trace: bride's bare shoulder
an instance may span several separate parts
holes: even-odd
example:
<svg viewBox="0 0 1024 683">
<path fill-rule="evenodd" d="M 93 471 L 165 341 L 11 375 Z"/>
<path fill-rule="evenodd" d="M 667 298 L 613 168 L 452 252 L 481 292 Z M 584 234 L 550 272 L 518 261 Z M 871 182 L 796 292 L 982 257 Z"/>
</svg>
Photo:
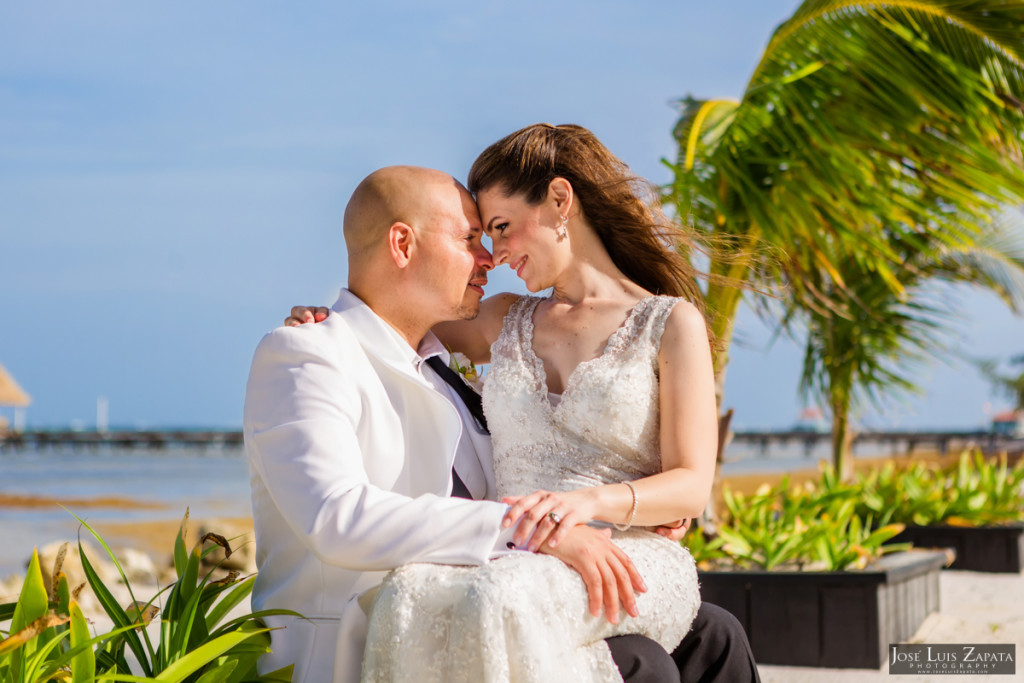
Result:
<svg viewBox="0 0 1024 683">
<path fill-rule="evenodd" d="M 688 301 L 680 299 L 669 309 L 660 340 L 661 354 L 663 358 L 695 353 L 702 356 L 709 353 L 709 343 L 707 322 L 705 316 L 695 305 Z"/>
<path fill-rule="evenodd" d="M 481 301 L 479 317 L 486 324 L 490 325 L 497 324 L 497 331 L 494 335 L 495 339 L 500 332 L 504 319 L 514 302 L 521 298 L 521 295 L 505 292 L 487 298 Z"/>
</svg>

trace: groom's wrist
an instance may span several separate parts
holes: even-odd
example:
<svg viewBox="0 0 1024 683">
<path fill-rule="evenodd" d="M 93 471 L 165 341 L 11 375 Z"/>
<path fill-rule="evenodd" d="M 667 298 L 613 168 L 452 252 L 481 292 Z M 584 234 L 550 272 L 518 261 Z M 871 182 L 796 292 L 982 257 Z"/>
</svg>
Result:
<svg viewBox="0 0 1024 683">
<path fill-rule="evenodd" d="M 515 533 L 518 528 L 518 523 L 508 528 L 501 528 L 501 521 L 499 518 L 498 525 L 500 529 L 490 560 L 520 552 L 529 552 L 525 549 L 529 546 L 529 538 L 523 543 L 518 545 L 513 541 Z M 506 513 L 511 506 L 506 506 L 502 516 Z"/>
</svg>

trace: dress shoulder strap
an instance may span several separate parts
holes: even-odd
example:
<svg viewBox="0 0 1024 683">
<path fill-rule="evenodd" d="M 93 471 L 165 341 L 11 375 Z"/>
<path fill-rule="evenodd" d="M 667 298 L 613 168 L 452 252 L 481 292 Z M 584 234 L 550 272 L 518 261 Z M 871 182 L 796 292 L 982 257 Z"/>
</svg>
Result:
<svg viewBox="0 0 1024 683">
<path fill-rule="evenodd" d="M 532 335 L 532 314 L 542 298 L 526 295 L 518 297 L 510 306 L 504 318 L 502 329 L 498 341 L 503 343 L 506 348 L 510 347 L 520 348 L 524 339 L 530 339 Z"/>
<path fill-rule="evenodd" d="M 660 351 L 661 340 L 669 317 L 676 304 L 685 298 L 660 295 L 651 298 L 645 313 L 648 340 L 656 351 Z"/>
</svg>

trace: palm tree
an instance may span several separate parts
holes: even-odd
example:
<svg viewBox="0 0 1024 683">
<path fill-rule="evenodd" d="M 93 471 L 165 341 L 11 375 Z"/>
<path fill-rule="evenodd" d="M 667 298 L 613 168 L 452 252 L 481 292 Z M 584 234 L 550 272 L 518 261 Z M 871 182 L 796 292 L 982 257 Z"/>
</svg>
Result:
<svg viewBox="0 0 1024 683">
<path fill-rule="evenodd" d="M 917 253 L 965 252 L 983 236 L 1000 206 L 1024 203 L 1022 130 L 1024 125 L 1024 5 L 1003 0 L 889 0 L 881 2 L 807 0 L 773 34 L 740 100 L 685 98 L 675 132 L 679 149 L 666 199 L 681 220 L 710 239 L 710 278 L 704 292 L 718 346 L 715 361 L 720 406 L 734 323 L 746 283 L 755 288 L 784 289 L 786 300 L 813 314 L 856 322 L 868 301 L 889 291 L 896 309 L 912 300 L 905 281 L 916 266 Z M 752 301 L 761 314 L 773 316 L 770 301 L 762 297 Z M 856 291 L 865 280 L 878 284 L 879 293 Z M 895 381 L 892 375 L 875 373 L 879 381 Z"/>
<path fill-rule="evenodd" d="M 815 288 L 835 298 L 847 314 L 837 315 L 829 311 L 791 306 L 782 322 L 791 326 L 794 317 L 807 326 L 801 391 L 827 405 L 831 411 L 833 465 L 842 476 L 852 474 L 851 446 L 854 434 L 850 426 L 851 411 L 866 399 L 878 406 L 895 391 L 915 391 L 914 371 L 923 359 L 948 349 L 948 325 L 957 312 L 947 289 L 936 289 L 935 282 L 975 284 L 994 291 L 1017 313 L 1024 305 L 1024 224 L 1002 219 L 972 243 L 952 248 L 942 245 L 922 249 L 919 243 L 895 242 L 890 245 L 893 252 L 904 255 L 904 260 L 893 271 L 902 287 L 898 292 L 863 267 L 855 258 L 845 257 L 835 265 L 846 286 L 838 288 L 830 273 L 821 268 L 813 274 Z"/>
<path fill-rule="evenodd" d="M 1024 411 L 1024 354 L 1009 358 L 1008 365 L 1020 367 L 1021 371 L 1014 375 L 1007 375 L 999 371 L 1000 362 L 990 359 L 981 361 L 977 363 L 979 369 L 985 378 L 989 380 L 997 390 L 1006 395 L 1014 402 L 1014 411 Z"/>
</svg>

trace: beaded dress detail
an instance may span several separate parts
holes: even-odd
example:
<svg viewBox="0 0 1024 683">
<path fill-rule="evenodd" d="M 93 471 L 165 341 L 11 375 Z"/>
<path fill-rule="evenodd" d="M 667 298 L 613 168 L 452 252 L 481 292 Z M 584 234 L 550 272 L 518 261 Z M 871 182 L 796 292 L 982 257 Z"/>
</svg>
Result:
<svg viewBox="0 0 1024 683">
<path fill-rule="evenodd" d="M 671 652 L 687 632 L 701 602 L 693 558 L 683 547 L 648 530 L 614 531 L 613 540 L 629 555 L 649 588 L 637 596 L 638 618 L 622 612 L 619 625 L 589 615 L 586 589 L 577 572 L 552 556 L 526 553 L 500 558 L 478 568 L 413 563 L 392 571 L 381 586 L 371 618 L 363 670 L 363 681 L 465 681 L 533 683 L 560 681 L 618 682 L 622 680 L 603 639 L 634 632 L 654 639 Z M 601 356 L 575 367 L 556 406 L 549 398 L 543 364 L 533 351 L 533 314 L 542 298 L 522 297 L 511 305 L 499 337 L 492 347 L 492 362 L 482 398 L 494 445 L 494 466 L 498 496 L 529 494 L 538 489 L 561 491 L 638 479 L 660 472 L 658 350 L 667 318 L 678 299 L 654 295 L 639 302 L 609 339 Z"/>
</svg>

